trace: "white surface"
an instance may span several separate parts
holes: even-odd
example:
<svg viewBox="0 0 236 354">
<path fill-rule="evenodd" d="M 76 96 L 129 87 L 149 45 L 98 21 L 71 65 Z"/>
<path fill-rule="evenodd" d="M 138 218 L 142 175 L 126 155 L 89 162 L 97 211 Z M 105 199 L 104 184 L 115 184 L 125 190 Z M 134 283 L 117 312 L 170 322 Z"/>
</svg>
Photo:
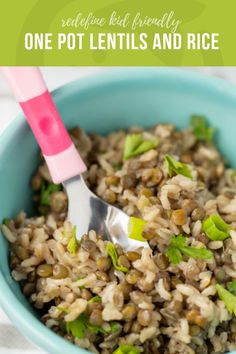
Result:
<svg viewBox="0 0 236 354">
<path fill-rule="evenodd" d="M 0 354 L 42 354 L 43 352 L 32 345 L 16 330 L 7 317 L 0 309 Z M 50 90 L 51 90 L 68 82 L 84 76 L 93 74 L 99 71 L 105 70 L 109 70 L 112 68 L 84 67 L 46 67 L 42 69 L 44 77 Z M 10 90 L 2 76 L 0 76 L 0 134 L 18 113 L 20 111 L 11 94 Z M 192 69 L 210 75 L 218 76 L 236 84 L 236 67 L 202 67 L 197 68 L 186 68 L 187 71 Z"/>
</svg>

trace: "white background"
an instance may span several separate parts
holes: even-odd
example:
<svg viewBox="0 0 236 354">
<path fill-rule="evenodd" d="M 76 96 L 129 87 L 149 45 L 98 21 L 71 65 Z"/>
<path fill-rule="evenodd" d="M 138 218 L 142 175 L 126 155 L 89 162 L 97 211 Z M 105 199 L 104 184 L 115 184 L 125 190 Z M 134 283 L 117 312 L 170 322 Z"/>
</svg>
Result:
<svg viewBox="0 0 236 354">
<path fill-rule="evenodd" d="M 0 310 L 0 354 L 42 354 L 43 352 L 35 347 L 26 340 L 19 333 L 10 322 L 4 312 Z M 103 70 L 110 70 L 113 68 L 83 67 L 46 67 L 42 69 L 44 77 L 50 90 L 51 90 L 64 84 L 71 81 L 87 75 L 92 75 Z M 0 75 L 0 134 L 18 113 L 20 111 L 18 105 L 16 104 L 8 86 L 4 78 Z M 196 68 L 184 68 L 184 70 L 193 70 L 205 73 L 207 75 L 214 75 L 225 79 L 236 84 L 236 67 L 200 67 Z"/>
</svg>

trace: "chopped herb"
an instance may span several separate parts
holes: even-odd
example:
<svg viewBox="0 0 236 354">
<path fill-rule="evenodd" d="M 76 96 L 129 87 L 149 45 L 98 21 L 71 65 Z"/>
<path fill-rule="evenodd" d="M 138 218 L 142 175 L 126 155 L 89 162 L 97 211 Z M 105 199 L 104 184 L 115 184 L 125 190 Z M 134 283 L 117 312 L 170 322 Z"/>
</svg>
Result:
<svg viewBox="0 0 236 354">
<path fill-rule="evenodd" d="M 113 163 L 112 165 L 115 169 L 120 170 L 122 169 L 123 165 L 122 163 Z"/>
<path fill-rule="evenodd" d="M 88 317 L 84 314 L 81 314 L 76 320 L 72 321 L 66 322 L 66 329 L 68 334 L 70 334 L 70 333 L 75 337 L 82 339 L 85 337 L 87 331 L 91 332 L 96 334 L 101 333 L 105 335 L 112 333 L 112 330 L 108 330 L 108 331 L 104 329 L 100 326 L 92 325 L 89 321 Z"/>
<path fill-rule="evenodd" d="M 185 237 L 184 237 L 181 235 L 177 236 L 172 236 L 171 240 L 170 241 L 170 245 L 167 249 L 166 254 L 169 259 L 173 264 L 177 264 L 181 262 L 182 260 L 182 254 L 180 250 L 182 248 L 186 246 L 186 242 Z"/>
<path fill-rule="evenodd" d="M 111 333 L 115 333 L 120 327 L 116 322 L 111 322 L 110 325 L 111 329 L 110 330 Z"/>
<path fill-rule="evenodd" d="M 140 352 L 140 351 L 137 347 L 129 345 L 121 345 L 112 353 L 115 354 L 139 354 Z"/>
<path fill-rule="evenodd" d="M 101 327 L 101 326 L 94 325 L 90 324 L 89 320 L 87 320 L 87 327 L 89 331 L 96 334 L 101 333 L 105 335 L 109 333 L 111 332 L 109 330 L 109 332 Z"/>
<path fill-rule="evenodd" d="M 203 221 L 202 228 L 205 233 L 209 239 L 214 240 L 224 240 L 230 236 L 229 232 L 230 228 L 220 216 L 216 214 L 213 214 Z"/>
<path fill-rule="evenodd" d="M 213 138 L 214 130 L 214 129 L 208 126 L 205 118 L 201 116 L 192 116 L 191 122 L 192 130 L 197 139 L 200 140 L 208 142 L 211 142 Z"/>
<path fill-rule="evenodd" d="M 167 248 L 166 255 L 169 259 L 171 263 L 175 264 L 179 264 L 182 260 L 182 254 L 180 250 L 178 249 L 174 249 L 176 248 L 170 246 Z"/>
<path fill-rule="evenodd" d="M 174 174 L 179 174 L 189 178 L 193 178 L 192 177 L 189 167 L 185 164 L 175 160 L 174 158 L 167 154 L 164 158 L 165 159 L 165 163 L 167 167 L 168 173 L 168 174 L 171 178 Z"/>
<path fill-rule="evenodd" d="M 68 243 L 68 248 L 69 252 L 73 255 L 77 254 L 76 253 L 78 242 L 76 238 L 76 226 L 74 226 L 72 230 L 72 235 Z"/>
<path fill-rule="evenodd" d="M 4 218 L 2 222 L 2 224 L 7 225 L 5 226 L 9 226 L 9 225 L 11 221 L 11 219 L 9 218 Z"/>
<path fill-rule="evenodd" d="M 91 298 L 88 302 L 89 303 L 100 303 L 102 300 L 103 299 L 99 296 L 95 296 Z"/>
<path fill-rule="evenodd" d="M 145 242 L 147 241 L 143 238 L 142 233 L 144 229 L 144 227 L 147 222 L 139 218 L 134 217 L 130 217 L 129 219 L 128 228 L 128 236 L 131 240 L 132 239 L 139 241 Z"/>
<path fill-rule="evenodd" d="M 187 245 L 187 238 L 182 235 L 175 236 L 175 235 L 170 239 L 170 244 L 166 251 L 166 255 L 167 255 L 171 263 L 175 264 L 179 264 L 182 260 L 182 256 L 183 254 L 191 258 L 198 259 L 211 259 L 213 256 L 213 252 L 205 248 L 201 248 L 190 246 Z"/>
<path fill-rule="evenodd" d="M 220 284 L 216 284 L 216 289 L 219 297 L 224 303 L 226 307 L 230 314 L 234 313 L 235 317 L 236 315 L 236 296 L 235 296 L 232 294 L 222 286 Z"/>
<path fill-rule="evenodd" d="M 124 159 L 126 160 L 132 157 L 134 157 L 142 154 L 152 149 L 156 148 L 159 142 L 157 139 L 153 140 L 144 140 L 141 134 L 128 134 L 125 141 L 124 154 Z"/>
<path fill-rule="evenodd" d="M 114 267 L 116 270 L 124 272 L 124 273 L 128 271 L 128 268 L 118 264 L 118 255 L 115 247 L 113 243 L 109 242 L 108 242 L 106 246 L 106 251 L 108 255 L 111 259 Z"/>
<path fill-rule="evenodd" d="M 236 295 L 236 280 L 235 280 L 231 282 L 227 285 L 228 290 L 235 295 Z"/>
<path fill-rule="evenodd" d="M 62 312 L 67 313 L 69 313 L 69 312 L 68 308 L 60 306 L 56 306 L 58 307 L 56 308 Z"/>
<path fill-rule="evenodd" d="M 86 321 L 86 325 L 89 331 L 96 334 L 101 333 L 105 335 L 116 332 L 117 329 L 119 328 L 117 324 L 113 322 L 110 323 L 110 329 L 105 329 L 100 326 L 96 326 L 89 323 L 88 317 Z M 85 317 L 86 319 L 86 316 Z"/>
<path fill-rule="evenodd" d="M 66 322 L 66 330 L 68 334 L 72 334 L 73 336 L 77 338 L 82 339 L 84 338 L 86 333 L 86 329 L 87 329 L 85 324 L 81 316 L 83 315 L 80 315 L 76 320 L 72 321 L 70 321 Z"/>
<path fill-rule="evenodd" d="M 48 206 L 50 203 L 50 195 L 54 192 L 60 191 L 62 187 L 61 188 L 61 184 L 55 185 L 57 184 L 49 183 L 47 185 L 44 183 L 41 188 L 40 195 L 40 206 Z"/>
</svg>

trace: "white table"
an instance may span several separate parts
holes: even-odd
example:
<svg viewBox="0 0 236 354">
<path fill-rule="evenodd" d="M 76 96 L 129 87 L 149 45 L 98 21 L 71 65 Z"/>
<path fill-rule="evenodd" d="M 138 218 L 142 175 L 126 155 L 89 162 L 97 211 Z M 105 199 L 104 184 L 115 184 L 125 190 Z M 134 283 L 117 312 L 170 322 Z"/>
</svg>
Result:
<svg viewBox="0 0 236 354">
<path fill-rule="evenodd" d="M 43 354 L 43 352 L 31 344 L 16 330 L 2 310 L 0 308 L 0 354 Z M 50 90 L 60 86 L 68 82 L 87 75 L 91 75 L 102 70 L 111 70 L 111 68 L 85 67 L 46 67 L 41 69 Z M 2 76 L 0 76 L 0 134 L 20 111 L 11 94 L 10 90 Z M 236 84 L 236 67 L 197 67 L 195 68 L 184 68 L 187 70 L 193 70 L 205 73 L 205 74 L 218 76 Z"/>
</svg>

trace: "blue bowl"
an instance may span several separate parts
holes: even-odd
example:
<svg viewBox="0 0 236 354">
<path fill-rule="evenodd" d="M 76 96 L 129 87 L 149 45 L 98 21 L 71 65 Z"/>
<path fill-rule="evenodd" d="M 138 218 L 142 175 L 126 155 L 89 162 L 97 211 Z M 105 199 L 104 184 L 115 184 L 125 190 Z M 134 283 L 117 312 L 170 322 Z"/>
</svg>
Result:
<svg viewBox="0 0 236 354">
<path fill-rule="evenodd" d="M 220 79 L 216 79 L 185 71 L 170 69 L 132 69 L 128 68 L 112 71 L 77 81 L 69 84 L 55 91 L 53 96 L 57 106 L 68 128 L 78 124 L 88 131 L 105 134 L 112 130 L 128 127 L 134 124 L 150 126 L 159 122 L 166 122 L 173 123 L 179 128 L 189 125 L 189 118 L 193 113 L 207 116 L 211 125 L 217 128 L 216 140 L 220 149 L 232 166 L 236 167 L 236 132 L 234 128 L 236 117 L 236 88 Z M 22 208 L 31 214 L 31 198 L 30 179 L 37 165 L 38 147 L 21 113 L 4 132 L 0 138 L 0 194 L 1 198 L 0 221 L 5 217 L 14 217 Z M 73 345 L 58 336 L 44 326 L 39 320 L 38 316 L 21 293 L 19 286 L 11 277 L 8 262 L 8 243 L 0 236 L 0 304 L 19 331 L 31 341 L 49 353 L 56 354 L 80 354 L 88 352 Z"/>
</svg>

